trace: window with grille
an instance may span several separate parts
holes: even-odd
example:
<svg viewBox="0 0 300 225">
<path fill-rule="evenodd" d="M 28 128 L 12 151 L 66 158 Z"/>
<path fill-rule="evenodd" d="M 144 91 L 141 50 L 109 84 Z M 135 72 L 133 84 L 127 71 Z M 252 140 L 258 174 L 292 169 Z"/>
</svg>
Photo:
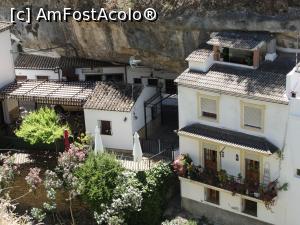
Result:
<svg viewBox="0 0 300 225">
<path fill-rule="evenodd" d="M 262 129 L 263 127 L 263 111 L 261 108 L 257 107 L 249 106 L 245 105 L 244 108 L 244 119 L 243 124 L 244 122 L 244 127 L 252 128 L 257 129 Z"/>
<path fill-rule="evenodd" d="M 102 135 L 112 135 L 111 126 L 111 121 L 107 121 L 101 120 L 99 126 L 100 124 L 100 131 Z"/>
<path fill-rule="evenodd" d="M 215 120 L 217 120 L 217 100 L 208 98 L 201 97 L 200 102 L 201 112 L 201 116 L 207 118 Z"/>
</svg>

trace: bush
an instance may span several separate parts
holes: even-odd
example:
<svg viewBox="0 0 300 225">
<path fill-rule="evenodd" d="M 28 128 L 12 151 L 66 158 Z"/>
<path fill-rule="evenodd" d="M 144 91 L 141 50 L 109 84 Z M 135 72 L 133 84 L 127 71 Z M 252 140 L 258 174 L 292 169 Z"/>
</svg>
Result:
<svg viewBox="0 0 300 225">
<path fill-rule="evenodd" d="M 54 143 L 58 140 L 63 137 L 64 131 L 66 129 L 68 129 L 68 126 L 60 124 L 59 118 L 53 109 L 47 108 L 40 108 L 39 110 L 32 112 L 25 117 L 19 129 L 15 131 L 16 136 L 21 138 L 33 145 L 37 143 L 42 143 L 49 144 Z"/>
<path fill-rule="evenodd" d="M 97 154 L 99 155 L 90 154 L 84 164 L 74 173 L 78 179 L 79 191 L 84 201 L 86 201 L 91 207 L 91 208 L 101 214 L 101 205 L 110 203 L 113 197 L 113 193 L 118 183 L 117 179 L 121 174 L 124 169 L 123 168 L 120 163 L 116 160 L 115 156 L 107 153 Z"/>
<path fill-rule="evenodd" d="M 138 176 L 140 181 L 143 185 L 143 198 L 141 210 L 137 212 L 130 214 L 128 218 L 128 224 L 135 225 L 141 224 L 148 225 L 153 225 L 160 224 L 163 214 L 168 202 L 169 198 L 171 197 L 169 191 L 176 187 L 177 179 L 170 166 L 170 165 L 163 163 L 159 163 L 157 166 L 145 172 L 141 172 Z"/>
</svg>

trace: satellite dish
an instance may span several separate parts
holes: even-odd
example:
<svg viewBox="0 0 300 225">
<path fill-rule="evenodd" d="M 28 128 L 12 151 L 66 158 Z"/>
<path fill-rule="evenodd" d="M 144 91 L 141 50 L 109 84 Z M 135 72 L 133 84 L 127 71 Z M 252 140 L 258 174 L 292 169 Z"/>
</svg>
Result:
<svg viewBox="0 0 300 225">
<path fill-rule="evenodd" d="M 140 62 L 141 64 L 141 60 L 134 59 L 136 58 L 133 56 L 131 56 L 129 60 L 129 62 L 130 66 L 134 68 L 135 67 L 137 67 Z"/>
</svg>

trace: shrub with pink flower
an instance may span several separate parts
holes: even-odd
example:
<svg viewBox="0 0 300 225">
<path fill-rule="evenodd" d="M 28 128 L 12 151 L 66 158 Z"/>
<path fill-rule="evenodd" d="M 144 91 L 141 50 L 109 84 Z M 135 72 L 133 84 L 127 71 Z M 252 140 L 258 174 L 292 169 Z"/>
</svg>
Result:
<svg viewBox="0 0 300 225">
<path fill-rule="evenodd" d="M 8 154 L 1 154 L 0 157 L 0 165 L 1 163 L 0 170 L 0 191 L 6 187 L 14 179 L 15 175 L 18 171 L 19 165 L 17 165 L 16 166 L 14 157 L 9 154 L 11 153 L 6 153 Z"/>
<path fill-rule="evenodd" d="M 188 154 L 181 154 L 175 159 L 172 165 L 174 170 L 177 174 L 179 176 L 186 176 L 189 166 L 191 166 L 192 162 L 192 161 Z"/>
<path fill-rule="evenodd" d="M 26 181 L 29 186 L 30 186 L 31 190 L 36 190 L 39 185 L 40 183 L 41 185 L 42 179 L 41 180 L 40 175 L 41 169 L 36 167 L 34 168 L 30 168 L 30 170 L 28 174 L 25 178 Z"/>
</svg>

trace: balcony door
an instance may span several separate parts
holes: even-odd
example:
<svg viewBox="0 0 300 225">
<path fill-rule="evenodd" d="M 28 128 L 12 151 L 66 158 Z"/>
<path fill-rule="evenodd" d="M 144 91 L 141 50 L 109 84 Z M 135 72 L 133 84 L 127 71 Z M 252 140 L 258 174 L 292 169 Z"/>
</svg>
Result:
<svg viewBox="0 0 300 225">
<path fill-rule="evenodd" d="M 260 169 L 259 161 L 249 159 L 245 159 L 245 176 L 246 180 L 256 185 L 258 185 L 260 180 Z"/>
<path fill-rule="evenodd" d="M 214 172 L 217 172 L 217 151 L 216 151 L 208 148 L 204 148 L 204 160 L 205 168 Z"/>
</svg>

